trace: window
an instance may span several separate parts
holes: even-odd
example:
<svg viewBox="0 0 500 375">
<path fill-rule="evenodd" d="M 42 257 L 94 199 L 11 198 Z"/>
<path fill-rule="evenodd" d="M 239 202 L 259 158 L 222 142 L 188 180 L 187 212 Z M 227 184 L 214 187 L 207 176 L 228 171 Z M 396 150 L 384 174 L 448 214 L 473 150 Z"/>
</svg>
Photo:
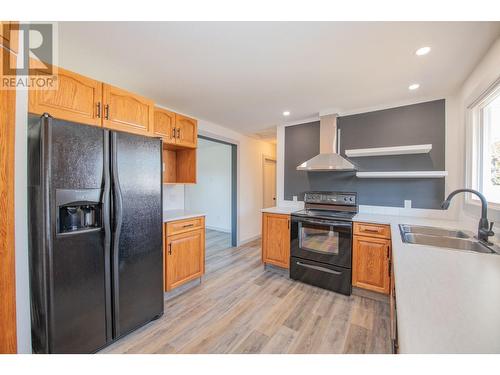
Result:
<svg viewBox="0 0 500 375">
<path fill-rule="evenodd" d="M 471 144 L 469 179 L 471 187 L 483 193 L 489 202 L 500 205 L 500 82 L 497 82 L 494 86 L 469 108 L 470 112 L 472 125 Z"/>
</svg>

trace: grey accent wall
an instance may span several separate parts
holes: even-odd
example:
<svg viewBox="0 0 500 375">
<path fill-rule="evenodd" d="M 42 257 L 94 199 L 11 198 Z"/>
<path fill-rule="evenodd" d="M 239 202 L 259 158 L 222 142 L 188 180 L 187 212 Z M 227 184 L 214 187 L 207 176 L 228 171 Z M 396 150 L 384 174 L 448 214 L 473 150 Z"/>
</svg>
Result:
<svg viewBox="0 0 500 375">
<path fill-rule="evenodd" d="M 432 151 L 428 154 L 354 158 L 350 160 L 356 163 L 361 171 L 445 170 L 445 99 L 342 117 L 338 118 L 338 127 L 341 131 L 341 154 L 345 156 L 345 149 L 397 146 L 429 143 L 433 145 Z M 326 191 L 358 191 L 358 204 L 404 207 L 404 200 L 411 200 L 414 208 L 438 208 L 444 198 L 444 179 L 358 179 L 353 172 L 315 172 L 297 171 L 296 166 L 319 153 L 319 121 L 285 128 L 285 173 L 284 190 L 285 199 L 290 200 L 296 194 L 302 201 L 304 192 L 311 190 Z"/>
</svg>

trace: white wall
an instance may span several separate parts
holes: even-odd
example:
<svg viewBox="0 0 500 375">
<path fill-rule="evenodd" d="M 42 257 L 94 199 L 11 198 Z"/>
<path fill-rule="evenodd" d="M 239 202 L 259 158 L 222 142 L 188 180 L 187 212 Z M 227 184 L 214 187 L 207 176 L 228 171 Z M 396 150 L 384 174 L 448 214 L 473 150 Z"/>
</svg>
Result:
<svg viewBox="0 0 500 375">
<path fill-rule="evenodd" d="M 231 146 L 203 139 L 199 139 L 197 153 L 197 183 L 185 185 L 185 209 L 193 211 L 202 212 L 206 214 L 206 228 L 231 233 Z"/>
<path fill-rule="evenodd" d="M 500 38 L 498 38 L 465 81 L 455 98 L 455 133 L 449 136 L 454 138 L 453 153 L 454 159 L 450 160 L 457 175 L 457 187 L 466 187 L 466 139 L 467 135 L 466 122 L 466 107 L 482 94 L 492 83 L 500 77 Z M 460 219 L 466 221 L 472 221 L 476 222 L 480 215 L 480 206 L 467 204 L 466 205 L 464 197 L 461 201 L 462 209 L 460 215 Z M 496 210 L 490 209 L 488 213 L 489 219 L 499 223 L 500 220 L 500 211 Z M 495 232 L 500 233 L 498 226 Z"/>
<path fill-rule="evenodd" d="M 261 234 L 261 210 L 263 203 L 263 155 L 276 156 L 276 148 L 273 144 L 250 137 L 216 124 L 203 120 L 199 120 L 198 125 L 200 134 L 213 138 L 226 141 L 237 145 L 237 177 L 238 193 L 237 191 L 238 231 L 237 236 L 239 244 L 258 238 Z"/>
<path fill-rule="evenodd" d="M 18 349 L 18 353 L 31 353 L 31 335 L 30 300 L 28 245 L 28 223 L 27 206 L 28 202 L 27 179 L 27 121 L 28 99 L 27 91 L 18 90 L 16 94 L 16 121 L 15 144 L 15 243 L 16 299 L 17 341 Z"/>
<path fill-rule="evenodd" d="M 184 209 L 184 193 L 185 193 L 183 184 L 163 184 L 163 210 L 171 210 Z"/>
</svg>

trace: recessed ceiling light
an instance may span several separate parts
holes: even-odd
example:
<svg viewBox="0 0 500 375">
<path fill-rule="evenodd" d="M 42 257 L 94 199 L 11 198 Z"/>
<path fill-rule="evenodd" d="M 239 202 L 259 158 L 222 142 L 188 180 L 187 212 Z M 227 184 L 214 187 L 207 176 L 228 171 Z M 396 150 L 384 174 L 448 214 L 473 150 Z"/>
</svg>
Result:
<svg viewBox="0 0 500 375">
<path fill-rule="evenodd" d="M 427 54 L 431 51 L 431 47 L 425 46 L 416 50 L 415 54 L 418 56 L 422 56 Z"/>
<path fill-rule="evenodd" d="M 421 86 L 417 83 L 416 83 L 409 85 L 408 89 L 411 90 L 415 90 L 419 88 Z"/>
<path fill-rule="evenodd" d="M 290 111 L 284 111 L 283 114 L 283 116 L 289 116 L 290 115 Z"/>
</svg>

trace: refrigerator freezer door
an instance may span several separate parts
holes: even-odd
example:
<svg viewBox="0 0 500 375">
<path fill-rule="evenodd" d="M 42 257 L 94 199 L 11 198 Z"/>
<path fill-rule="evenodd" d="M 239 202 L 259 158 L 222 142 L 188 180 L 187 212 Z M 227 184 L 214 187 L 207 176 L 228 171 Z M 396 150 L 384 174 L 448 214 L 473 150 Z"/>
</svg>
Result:
<svg viewBox="0 0 500 375">
<path fill-rule="evenodd" d="M 74 124 L 42 116 L 41 126 L 30 118 L 30 133 L 36 135 L 32 138 L 30 150 L 30 203 L 35 205 L 30 207 L 30 249 L 32 293 L 33 348 L 35 352 L 66 353 L 91 353 L 106 345 L 111 339 L 111 304 L 110 295 L 106 293 L 106 282 L 111 278 L 109 264 L 109 249 L 105 245 L 105 233 L 102 226 L 102 217 L 96 219 L 96 227 L 72 233 L 57 233 L 57 213 L 61 210 L 56 199 L 57 192 L 93 198 L 95 207 L 100 206 L 94 213 L 102 216 L 105 167 L 104 155 L 105 151 L 103 130 L 95 127 Z M 36 141 L 40 144 L 39 149 L 35 145 Z"/>
<path fill-rule="evenodd" d="M 163 271 L 162 210 L 162 183 L 161 140 L 118 132 L 111 132 L 111 174 L 113 186 L 113 235 L 112 254 L 114 333 L 115 339 L 152 320 L 163 313 Z"/>
</svg>

